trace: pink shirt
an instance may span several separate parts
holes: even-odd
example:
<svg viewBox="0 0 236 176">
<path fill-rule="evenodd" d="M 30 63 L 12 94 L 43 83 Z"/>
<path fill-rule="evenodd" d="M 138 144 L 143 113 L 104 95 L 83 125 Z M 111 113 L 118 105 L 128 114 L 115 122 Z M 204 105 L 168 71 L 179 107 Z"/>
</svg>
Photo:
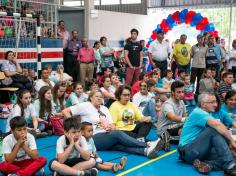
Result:
<svg viewBox="0 0 236 176">
<path fill-rule="evenodd" d="M 83 47 L 79 49 L 77 60 L 83 63 L 83 62 L 87 63 L 88 62 L 94 62 L 95 60 L 94 49 L 92 48 L 87 48 Z"/>
<path fill-rule="evenodd" d="M 59 27 L 57 32 L 59 36 L 63 39 L 63 49 L 66 49 L 68 45 L 68 41 L 70 40 L 70 33 L 66 30 L 61 30 Z"/>
</svg>

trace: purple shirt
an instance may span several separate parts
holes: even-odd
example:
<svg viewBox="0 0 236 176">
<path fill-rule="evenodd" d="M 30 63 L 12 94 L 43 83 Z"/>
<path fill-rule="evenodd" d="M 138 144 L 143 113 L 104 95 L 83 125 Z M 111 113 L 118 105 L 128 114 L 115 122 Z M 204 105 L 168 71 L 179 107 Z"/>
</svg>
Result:
<svg viewBox="0 0 236 176">
<path fill-rule="evenodd" d="M 75 56 L 77 56 L 79 50 L 82 46 L 82 44 L 80 40 L 79 39 L 75 39 L 71 38 L 73 39 L 69 40 L 68 44 L 68 48 L 67 49 L 69 54 L 71 54 Z"/>
<path fill-rule="evenodd" d="M 1 71 L 7 71 L 12 72 L 16 72 L 17 68 L 16 69 L 16 64 L 12 63 L 8 61 L 7 61 L 3 63 L 1 69 Z"/>
<path fill-rule="evenodd" d="M 89 62 L 94 62 L 95 60 L 94 49 L 92 48 L 88 48 L 82 47 L 81 49 L 80 47 L 80 51 L 79 49 L 77 60 L 83 63 L 84 61 L 84 63 Z"/>
</svg>

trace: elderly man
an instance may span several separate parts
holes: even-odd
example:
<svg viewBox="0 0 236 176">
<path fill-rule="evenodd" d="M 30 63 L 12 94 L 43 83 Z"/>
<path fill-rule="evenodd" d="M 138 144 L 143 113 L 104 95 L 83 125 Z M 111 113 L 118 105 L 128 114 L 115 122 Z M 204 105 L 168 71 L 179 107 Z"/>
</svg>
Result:
<svg viewBox="0 0 236 176">
<path fill-rule="evenodd" d="M 234 157 L 231 152 L 230 148 L 234 151 L 236 151 L 236 144 L 234 140 L 228 130 L 226 126 L 220 121 L 214 118 L 210 113 L 215 112 L 217 106 L 217 102 L 215 94 L 204 93 L 199 95 L 198 99 L 199 107 L 194 110 L 186 121 L 183 127 L 178 148 L 178 151 L 180 155 L 180 159 L 188 163 L 193 164 L 196 169 L 201 173 L 207 173 L 213 170 L 224 170 L 225 173 L 229 175 L 236 175 L 236 167 Z"/>
<path fill-rule="evenodd" d="M 170 54 L 170 51 L 169 42 L 168 42 L 162 39 L 164 39 L 164 32 L 162 31 L 158 31 L 157 34 L 157 39 L 151 43 L 151 44 L 148 50 L 149 54 L 149 57 L 150 61 L 154 67 L 160 68 L 161 72 L 161 78 L 162 78 L 167 75 L 167 68 L 168 64 L 167 60 Z"/>
</svg>

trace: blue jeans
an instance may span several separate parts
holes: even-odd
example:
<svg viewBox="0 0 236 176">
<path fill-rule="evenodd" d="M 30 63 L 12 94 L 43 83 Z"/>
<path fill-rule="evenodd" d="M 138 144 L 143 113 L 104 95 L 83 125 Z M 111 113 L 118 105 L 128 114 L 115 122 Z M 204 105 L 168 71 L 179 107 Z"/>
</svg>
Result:
<svg viewBox="0 0 236 176">
<path fill-rule="evenodd" d="M 123 132 L 124 131 L 115 130 L 114 131 L 103 133 L 98 133 L 93 136 L 94 141 L 95 145 L 98 150 L 117 150 L 127 152 L 129 153 L 144 154 L 144 150 L 147 146 L 148 145 L 144 142 L 139 141 Z"/>
<path fill-rule="evenodd" d="M 194 99 L 192 100 L 184 100 L 184 104 L 188 106 L 196 106 L 196 103 Z"/>
<path fill-rule="evenodd" d="M 178 71 L 179 70 L 185 70 L 186 75 L 187 74 L 190 74 L 190 64 L 185 65 L 181 65 L 177 64 Z"/>
<path fill-rule="evenodd" d="M 229 166 L 235 162 L 232 154 L 230 150 L 227 142 L 225 138 L 218 132 L 214 129 L 210 127 L 208 127 L 193 141 L 189 144 L 188 144 L 183 147 L 179 147 L 179 151 L 181 159 L 182 159 L 186 162 L 192 164 L 196 158 L 197 159 L 206 162 L 212 166 L 214 170 L 223 170 L 228 169 Z"/>
<path fill-rule="evenodd" d="M 156 107 L 156 103 L 154 99 L 152 99 L 149 101 L 148 102 L 144 109 L 142 113 L 143 113 L 144 116 L 151 116 L 151 120 L 153 123 L 157 122 L 158 118 L 155 108 Z"/>
</svg>

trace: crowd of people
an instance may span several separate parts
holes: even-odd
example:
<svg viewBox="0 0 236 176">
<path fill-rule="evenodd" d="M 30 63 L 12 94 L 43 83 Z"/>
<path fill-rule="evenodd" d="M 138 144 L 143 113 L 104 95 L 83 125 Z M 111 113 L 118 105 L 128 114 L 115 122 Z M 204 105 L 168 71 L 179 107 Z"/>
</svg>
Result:
<svg viewBox="0 0 236 176">
<path fill-rule="evenodd" d="M 14 9 L 14 2 L 11 0 L 5 2 L 1 2 L 0 7 L 0 12 L 15 13 L 19 13 L 22 15 L 22 19 L 16 19 L 15 20 L 13 16 L 1 16 L 0 19 L 0 38 L 12 38 L 17 36 L 16 31 L 19 31 L 19 36 L 22 38 L 36 38 L 36 19 L 30 18 L 31 17 L 26 17 L 25 18 L 26 14 L 30 14 L 34 15 L 36 14 L 40 14 L 40 25 L 41 29 L 40 34 L 42 38 L 56 38 L 56 26 L 54 23 L 46 21 L 45 19 L 46 15 L 46 11 L 39 8 L 38 9 L 32 6 L 30 6 L 30 3 L 26 2 L 20 2 L 22 1 L 17 2 L 15 12 Z M 20 26 L 18 27 L 16 29 L 16 26 Z"/>
<path fill-rule="evenodd" d="M 218 39 L 208 34 L 197 35 L 197 44 L 192 46 L 186 42 L 188 37 L 183 33 L 171 48 L 168 40 L 164 40 L 164 31 L 157 32 L 157 39 L 146 49 L 144 40 L 138 41 L 137 38 L 139 33 L 137 29 L 131 29 L 130 36 L 126 41 L 123 52 L 117 57 L 114 50 L 108 44 L 108 38 L 104 36 L 94 43 L 94 48 L 90 48 L 87 37 L 83 37 L 80 41 L 77 31 L 72 31 L 72 37 L 65 27 L 64 21 L 59 21 L 58 34 L 63 38 L 64 56 L 64 65 L 58 65 L 56 71 L 52 71 L 52 66 L 48 64 L 42 70 L 41 79 L 37 79 L 33 71 L 26 68 L 22 69 L 12 51 L 7 51 L 5 57 L 6 61 L 2 65 L 1 69 L 5 74 L 9 84 L 19 88 L 17 100 L 9 115 L 7 126 L 10 133 L 3 139 L 3 150 L 4 162 L 0 163 L 0 171 L 5 174 L 28 175 L 35 173 L 40 174 L 42 168 L 46 162 L 46 158 L 38 156 L 35 138 L 43 137 L 55 133 L 54 126 L 49 122 L 53 116 L 63 119 L 64 134 L 58 138 L 56 146 L 56 157 L 49 164 L 50 170 L 63 175 L 97 175 L 98 169 L 116 172 L 125 168 L 128 158 L 122 157 L 119 163 L 104 162 L 98 155 L 97 150 L 116 150 L 145 156 L 152 159 L 157 157 L 160 150 L 170 151 L 170 144 L 177 144 L 181 160 L 192 165 L 201 173 L 207 173 L 213 170 L 221 170 L 230 175 L 236 175 L 236 164 L 234 158 L 236 151 L 236 144 L 228 128 L 236 128 L 235 118 L 236 114 L 236 85 L 235 81 L 236 65 L 236 39 L 232 44 L 232 50 L 226 51 L 224 47 L 217 43 Z M 156 129 L 159 138 L 154 141 L 147 140 L 147 136 L 152 128 Z M 153 69 L 148 69 L 150 64 Z"/>
</svg>

